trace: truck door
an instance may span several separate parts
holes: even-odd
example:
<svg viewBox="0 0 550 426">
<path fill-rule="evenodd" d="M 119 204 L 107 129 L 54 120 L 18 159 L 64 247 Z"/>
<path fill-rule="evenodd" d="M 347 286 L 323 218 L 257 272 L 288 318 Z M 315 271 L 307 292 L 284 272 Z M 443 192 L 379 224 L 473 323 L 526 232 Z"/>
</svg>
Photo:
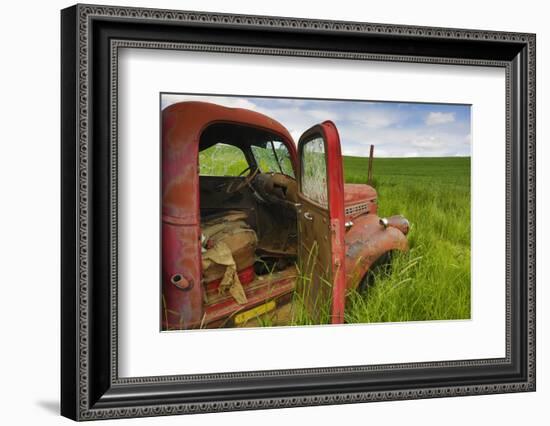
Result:
<svg viewBox="0 0 550 426">
<path fill-rule="evenodd" d="M 298 261 L 299 275 L 297 285 L 298 296 L 303 302 L 303 306 L 313 323 L 326 322 L 336 324 L 344 322 L 345 289 L 344 200 L 343 168 L 339 136 L 335 125 L 328 120 L 307 130 L 301 137 L 298 144 L 299 168 L 298 178 L 299 192 L 298 223 Z"/>
</svg>

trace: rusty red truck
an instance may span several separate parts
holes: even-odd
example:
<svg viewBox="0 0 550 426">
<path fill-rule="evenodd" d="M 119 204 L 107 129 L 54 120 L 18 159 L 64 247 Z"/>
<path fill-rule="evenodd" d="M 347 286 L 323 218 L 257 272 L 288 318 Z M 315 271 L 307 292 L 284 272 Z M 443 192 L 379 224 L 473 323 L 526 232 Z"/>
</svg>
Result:
<svg viewBox="0 0 550 426">
<path fill-rule="evenodd" d="M 347 291 L 363 285 L 372 266 L 390 252 L 407 250 L 408 220 L 398 215 L 380 219 L 377 213 L 377 191 L 368 184 L 345 184 L 339 134 L 334 123 L 326 121 L 307 130 L 296 144 L 287 129 L 274 119 L 254 111 L 195 101 L 172 104 L 162 111 L 162 330 L 241 326 L 255 316 L 262 315 L 291 303 L 299 280 L 306 288 L 305 306 L 315 318 L 319 300 L 329 305 L 331 324 L 343 323 Z M 218 176 L 201 172 L 200 153 L 220 146 L 228 147 L 241 155 L 244 166 L 242 172 Z M 213 154 L 209 161 L 219 161 L 223 170 L 230 157 Z M 310 274 L 307 281 L 297 279 L 306 268 Z"/>
</svg>

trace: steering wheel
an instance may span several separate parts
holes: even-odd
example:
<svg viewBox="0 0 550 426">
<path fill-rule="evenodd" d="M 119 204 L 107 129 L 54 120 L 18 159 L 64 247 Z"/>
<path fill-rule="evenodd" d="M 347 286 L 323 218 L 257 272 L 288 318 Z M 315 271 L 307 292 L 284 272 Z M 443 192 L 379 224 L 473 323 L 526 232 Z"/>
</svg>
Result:
<svg viewBox="0 0 550 426">
<path fill-rule="evenodd" d="M 233 194 L 241 190 L 252 182 L 252 181 L 259 172 L 259 168 L 255 168 L 248 176 L 246 176 L 244 180 L 240 181 L 236 179 L 232 181 L 226 186 L 225 190 L 226 194 Z M 241 172 L 237 177 L 242 177 L 246 172 L 251 170 L 253 166 L 249 166 Z"/>
</svg>

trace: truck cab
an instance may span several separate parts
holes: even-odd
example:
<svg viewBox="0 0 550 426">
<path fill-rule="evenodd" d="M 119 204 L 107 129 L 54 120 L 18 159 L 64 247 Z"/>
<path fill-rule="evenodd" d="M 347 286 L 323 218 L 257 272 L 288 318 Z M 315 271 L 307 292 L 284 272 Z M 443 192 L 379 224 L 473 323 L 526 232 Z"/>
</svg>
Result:
<svg viewBox="0 0 550 426">
<path fill-rule="evenodd" d="M 297 294 L 312 319 L 335 324 L 344 322 L 346 292 L 359 286 L 374 263 L 393 250 L 407 250 L 408 221 L 400 216 L 381 218 L 377 216 L 377 193 L 373 187 L 365 184 L 345 184 L 339 135 L 335 124 L 327 120 L 305 131 L 296 145 L 287 129 L 275 120 L 257 112 L 202 102 L 181 102 L 165 108 L 162 113 L 162 286 L 161 322 L 164 330 L 245 326 L 252 318 L 294 303 Z"/>
</svg>

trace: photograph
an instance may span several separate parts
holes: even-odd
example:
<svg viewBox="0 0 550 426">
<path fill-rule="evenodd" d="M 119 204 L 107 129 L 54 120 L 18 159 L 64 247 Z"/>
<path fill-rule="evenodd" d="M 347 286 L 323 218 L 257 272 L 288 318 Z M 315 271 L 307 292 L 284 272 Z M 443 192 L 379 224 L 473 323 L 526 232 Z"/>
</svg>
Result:
<svg viewBox="0 0 550 426">
<path fill-rule="evenodd" d="M 93 4 L 62 5 L 60 26 L 47 26 L 61 56 L 53 73 L 60 86 L 60 118 L 46 121 L 60 132 L 61 148 L 37 157 L 52 170 L 60 162 L 60 203 L 36 189 L 37 167 L 18 167 L 33 183 L 34 192 L 10 185 L 33 205 L 16 211 L 36 214 L 38 206 L 57 206 L 61 262 L 50 262 L 60 274 L 61 291 L 43 306 L 60 308 L 56 323 L 60 333 L 54 370 L 41 362 L 42 370 L 62 376 L 52 381 L 60 391 L 60 414 L 75 421 L 231 412 L 268 412 L 282 408 L 335 405 L 368 404 L 375 417 L 418 406 L 421 419 L 427 403 L 405 400 L 442 399 L 440 413 L 474 413 L 515 396 L 462 398 L 468 396 L 538 392 L 536 293 L 536 104 L 537 46 L 544 42 L 543 19 L 520 19 L 517 8 L 507 15 L 459 8 L 451 15 L 406 4 L 399 8 L 364 10 L 337 4 L 330 13 L 317 8 L 229 10 L 226 5 L 187 10 Z M 488 409 L 517 424 L 540 398 L 525 394 L 523 410 Z M 471 409 L 448 408 L 465 401 Z M 39 84 L 45 95 L 55 85 Z M 18 232 L 19 245 L 29 244 Z M 513 15 L 520 24 L 506 22 Z"/>
<path fill-rule="evenodd" d="M 421 321 L 465 320 L 471 319 L 471 105 L 374 100 L 267 97 L 237 94 L 161 93 L 161 244 L 160 327 L 162 331 L 247 327 L 310 326 Z"/>
</svg>

